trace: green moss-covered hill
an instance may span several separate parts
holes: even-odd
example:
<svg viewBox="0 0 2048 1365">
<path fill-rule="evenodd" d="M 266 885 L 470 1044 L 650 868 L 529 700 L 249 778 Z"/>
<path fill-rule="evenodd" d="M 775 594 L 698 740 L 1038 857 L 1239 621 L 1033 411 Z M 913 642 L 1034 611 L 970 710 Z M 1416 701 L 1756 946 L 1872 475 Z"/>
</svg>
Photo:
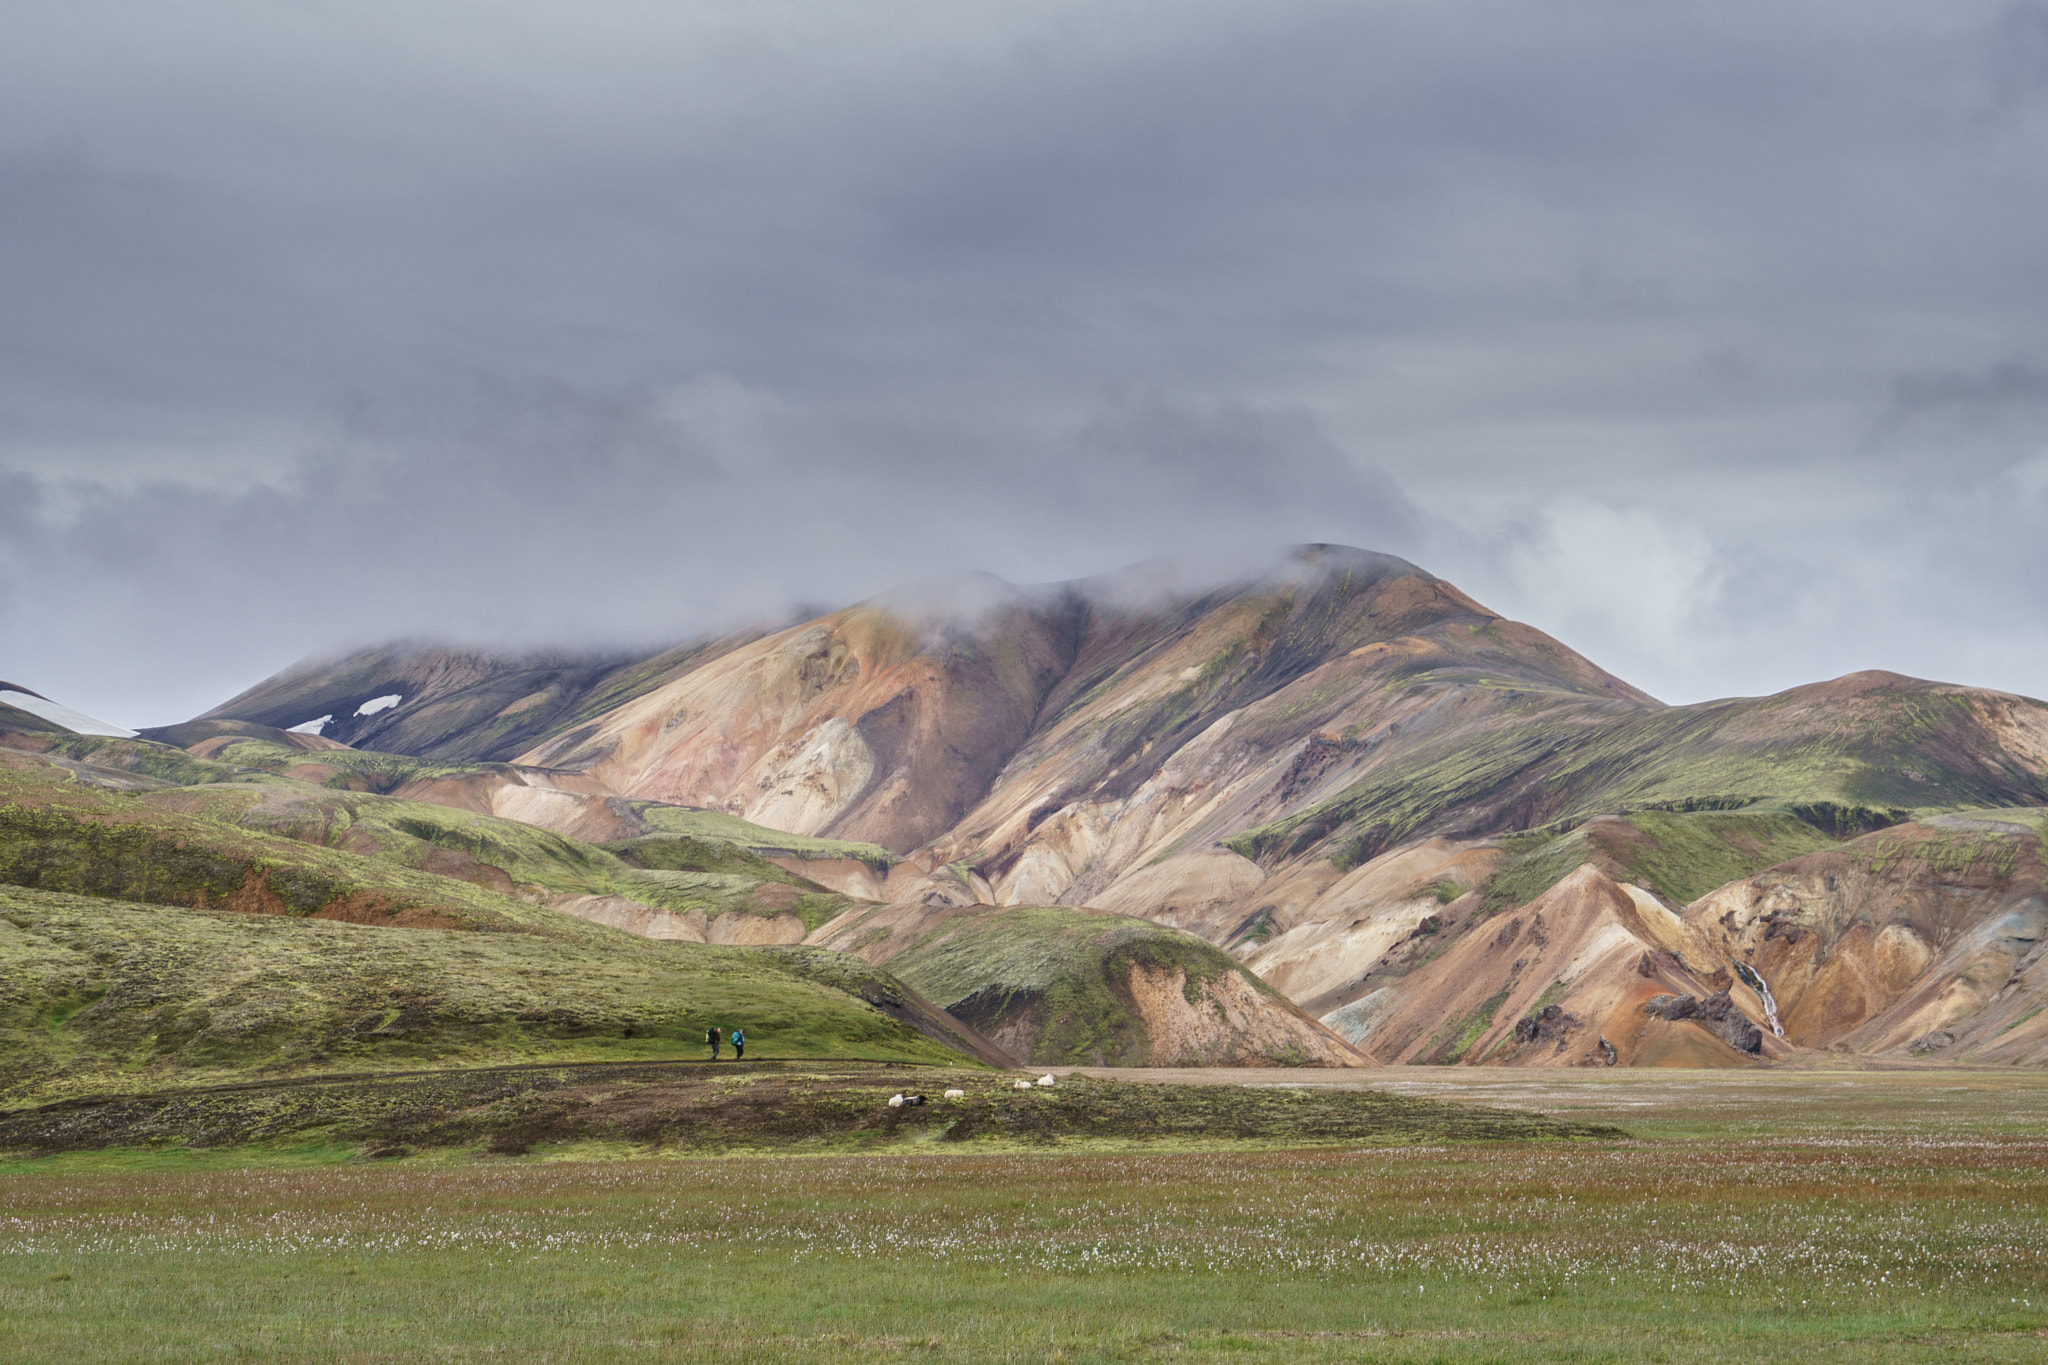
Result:
<svg viewBox="0 0 2048 1365">
<path fill-rule="evenodd" d="M 7 1099 L 114 1086 L 151 1086 L 240 1073 L 694 1053 L 712 1023 L 747 1027 L 758 1048 L 793 1056 L 960 1060 L 955 1044 L 987 1057 L 987 1048 L 890 976 L 855 958 L 815 949 L 733 949 L 642 939 L 578 919 L 540 903 L 558 894 L 641 896 L 644 902 L 786 914 L 793 901 L 815 919 L 836 913 L 842 900 L 730 845 L 695 845 L 679 836 L 620 855 L 508 820 L 205 766 L 196 772 L 219 780 L 181 788 L 119 769 L 0 749 L 0 1051 L 16 1064 L 0 1085 Z M 179 776 L 196 771 L 166 757 Z"/>
<path fill-rule="evenodd" d="M 1143 919 L 1058 907 L 989 909 L 950 917 L 887 962 L 897 975 L 1018 1057 L 1040 1064 L 1129 1065 L 1356 1065 L 1360 1059 L 1234 959 L 1200 938 Z"/>
<path fill-rule="evenodd" d="M 962 1063 L 964 1057 L 901 1018 L 920 1003 L 889 975 L 824 950 L 724 948 L 648 941 L 597 928 L 565 936 L 388 928 L 160 906 L 0 886 L 0 1053 L 8 1058 L 0 1102 L 9 1105 L 76 1094 L 152 1090 L 251 1077 L 551 1061 L 629 1060 L 703 1055 L 706 1027 L 745 1028 L 755 1055 Z M 944 1021 L 926 1011 L 927 1028 L 943 1035 Z"/>
<path fill-rule="evenodd" d="M 1838 839 L 1828 830 L 1782 807 L 1755 807 L 1734 811 L 1679 811 L 1641 809 L 1504 836 L 1498 842 L 1510 855 L 1482 885 L 1483 904 L 1490 910 L 1528 903 L 1583 864 L 1594 863 L 1610 876 L 1644 886 L 1676 905 L 1685 905 L 1717 887 L 1785 861 L 1836 845 Z"/>
<path fill-rule="evenodd" d="M 2048 709 L 2039 701 L 1868 672 L 1774 696 L 1619 714 L 1561 718 L 1544 707 L 1509 708 L 1482 730 L 1462 729 L 1421 741 L 1330 796 L 1231 837 L 1232 847 L 1264 860 L 1319 848 L 1359 861 L 1418 833 L 1495 834 L 1624 810 L 1777 807 L 1839 837 L 1907 819 L 1913 811 L 2048 803 L 2048 776 L 2026 739 L 2043 728 Z"/>
<path fill-rule="evenodd" d="M 0 750 L 0 882 L 198 907 L 221 905 L 353 918 L 378 914 L 449 927 L 498 927 L 504 919 L 544 933 L 560 919 L 535 905 L 560 896 L 618 896 L 670 912 L 797 914 L 811 927 L 845 910 L 849 901 L 730 842 L 657 834 L 600 848 L 517 821 L 445 806 L 311 784 L 245 765 L 202 760 L 149 743 L 80 740 L 88 762 Z M 384 758 L 340 750 L 334 757 Z"/>
</svg>

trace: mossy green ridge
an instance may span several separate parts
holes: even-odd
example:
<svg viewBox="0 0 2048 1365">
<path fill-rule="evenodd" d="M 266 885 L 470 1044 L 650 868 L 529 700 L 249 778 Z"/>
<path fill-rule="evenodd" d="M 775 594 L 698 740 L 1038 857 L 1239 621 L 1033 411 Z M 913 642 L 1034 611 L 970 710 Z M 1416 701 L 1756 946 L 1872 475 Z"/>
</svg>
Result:
<svg viewBox="0 0 2048 1365">
<path fill-rule="evenodd" d="M 678 834 L 655 834 L 597 844 L 633 867 L 650 870 L 733 875 L 808 889 L 817 889 L 817 884 L 785 869 L 745 847 L 716 839 L 699 838 Z"/>
<path fill-rule="evenodd" d="M 794 912 L 808 934 L 861 902 L 823 889 L 777 894 L 787 884 L 735 875 L 657 870 L 622 874 L 613 881 L 614 893 L 656 908 L 682 913 L 700 909 L 711 920 L 730 912 L 772 916 Z"/>
<path fill-rule="evenodd" d="M 517 769 L 505 764 L 436 761 L 403 754 L 361 749 L 302 749 L 259 735 L 229 739 L 209 761 L 148 741 L 102 740 L 80 737 L 52 747 L 54 753 L 146 774 L 179 786 L 251 780 L 255 776 L 291 774 L 299 780 L 338 791 L 383 795 L 419 782 L 471 776 L 516 775 Z M 799 835 L 755 824 L 723 812 L 635 800 L 630 807 L 643 825 L 654 832 L 646 841 L 674 835 L 705 845 L 723 845 L 735 850 L 736 863 L 716 868 L 694 865 L 670 870 L 731 872 L 818 890 L 814 884 L 786 873 L 758 855 L 763 852 L 812 859 L 846 859 L 861 862 L 885 876 L 894 858 L 877 844 Z M 193 722 L 211 730 L 235 724 L 231 722 Z M 618 842 L 644 848 L 653 845 L 629 840 Z M 418 810 L 430 809 L 428 803 L 413 803 Z"/>
<path fill-rule="evenodd" d="M 113 737 L 21 733 L 7 732 L 4 747 L 20 752 L 36 754 L 55 762 L 143 780 L 141 784 L 194 785 L 240 781 L 250 776 L 227 764 L 204 760 L 168 745 Z"/>
<path fill-rule="evenodd" d="M 455 928 L 574 936 L 585 931 L 560 914 L 462 880 L 409 867 L 394 859 L 373 858 L 240 826 L 222 815 L 246 814 L 264 793 L 248 789 L 201 789 L 197 797 L 210 814 L 164 808 L 157 800 L 186 795 L 180 790 L 132 795 L 108 792 L 43 766 L 23 767 L 0 763 L 0 883 L 123 900 L 195 907 L 224 905 L 282 915 L 347 914 L 350 918 L 403 919 Z"/>
<path fill-rule="evenodd" d="M 631 804 L 636 816 L 656 831 L 729 844 L 756 853 L 785 854 L 805 859 L 844 859 L 862 862 L 879 874 L 886 874 L 895 857 L 878 844 L 807 836 L 765 827 L 723 812 L 637 801 Z"/>
<path fill-rule="evenodd" d="M 323 784 L 337 788 L 384 793 L 417 780 L 455 776 L 485 770 L 478 765 L 437 762 L 400 754 L 364 749 L 305 751 L 261 739 L 247 739 L 231 743 L 218 750 L 217 761 L 240 768 L 279 773 L 295 767 L 316 766 L 333 771 Z"/>
<path fill-rule="evenodd" d="M 798 914 L 809 930 L 839 914 L 853 902 L 731 845 L 697 844 L 694 860 L 675 836 L 654 836 L 631 858 L 520 822 L 422 802 L 327 789 L 279 777 L 120 794 L 33 759 L 14 757 L 0 777 L 0 883 L 163 904 L 221 906 L 300 915 L 339 913 L 360 921 L 376 914 L 464 928 L 510 928 L 560 934 L 574 921 L 532 903 L 560 895 L 620 896 L 672 912 Z"/>
<path fill-rule="evenodd" d="M 1837 840 L 1786 810 L 1765 808 L 1740 811 L 1637 811 L 1578 824 L 1566 830 L 1551 829 L 1522 832 L 1499 840 L 1513 855 L 1487 880 L 1483 903 L 1487 910 L 1530 902 L 1581 865 L 1592 861 L 1611 877 L 1636 883 L 1681 906 L 1716 888 L 1791 859 L 1835 845 Z"/>
<path fill-rule="evenodd" d="M 1267 864 L 1321 847 L 1354 864 L 1410 838 L 1438 833 L 1472 837 L 1581 821 L 1596 814 L 1651 810 L 1694 815 L 1739 799 L 1792 813 L 1830 834 L 1850 837 L 1921 812 L 1974 807 L 2048 805 L 2048 779 L 2010 756 L 1996 737 L 1998 705 L 2048 708 L 2028 699 L 1982 696 L 1889 675 L 1863 675 L 1771 697 L 1566 718 L 1509 713 L 1491 728 L 1461 732 L 1396 755 L 1336 796 L 1234 836 L 1228 846 Z"/>
<path fill-rule="evenodd" d="M 659 834 L 608 843 L 600 846 L 642 872 L 621 877 L 621 886 L 636 899 L 667 905 L 676 899 L 701 895 L 707 914 L 721 913 L 728 908 L 767 914 L 794 909 L 809 933 L 860 902 L 826 889 L 738 845 L 677 835 Z M 796 894 L 780 897 L 762 892 L 765 887 L 790 887 Z M 665 898 L 658 902 L 647 896 Z"/>
<path fill-rule="evenodd" d="M 1739 812 L 1691 812 L 1637 811 L 1618 823 L 1628 832 L 1606 839 L 1606 846 L 1629 879 L 1682 906 L 1727 883 L 1835 843 L 1828 834 L 1787 811 L 1763 809 Z"/>
<path fill-rule="evenodd" d="M 1020 1031 L 1032 1038 L 1027 1059 L 1034 1064 L 1143 1065 L 1150 1061 L 1151 1040 L 1132 1003 L 1127 982 L 1136 964 L 1185 972 L 1185 998 L 1196 1003 L 1203 983 L 1233 974 L 1273 1000 L 1285 999 L 1236 960 L 1204 940 L 1146 920 L 1059 907 L 1020 907 L 951 919 L 889 962 L 891 969 L 925 995 L 987 1036 L 1015 1037 Z"/>
<path fill-rule="evenodd" d="M 869 1003 L 892 994 L 905 1014 L 922 1005 L 891 976 L 840 954 L 811 949 L 762 950 L 650 941 L 561 917 L 568 931 L 559 936 L 402 929 L 138 904 L 8 887 L 0 889 L 0 1053 L 9 1059 L 0 1101 L 15 1106 L 31 1100 L 258 1075 L 697 1055 L 707 1027 L 743 1025 L 754 1047 L 772 1055 L 963 1063 L 962 1055 Z"/>
<path fill-rule="evenodd" d="M 493 882 L 501 871 L 510 891 L 619 896 L 680 914 L 699 909 L 712 919 L 731 911 L 772 916 L 794 910 L 809 931 L 856 903 L 736 845 L 661 833 L 597 846 L 517 821 L 421 802 L 371 795 L 275 787 L 239 822 L 321 844 L 334 844 L 414 867 Z"/>
<path fill-rule="evenodd" d="M 286 775 L 338 790 L 389 793 L 416 781 L 482 775 L 513 775 L 518 771 L 509 764 L 423 758 L 401 753 L 359 748 L 307 748 L 288 742 L 291 737 L 269 727 L 237 721 L 196 721 L 148 732 L 152 736 L 134 740 L 81 736 L 53 744 L 26 745 L 17 737 L 11 747 L 151 776 L 181 786 L 249 780 L 262 775 Z M 211 747 L 211 758 L 202 758 L 171 742 L 195 736 L 195 748 L 209 739 L 226 741 Z"/>
</svg>

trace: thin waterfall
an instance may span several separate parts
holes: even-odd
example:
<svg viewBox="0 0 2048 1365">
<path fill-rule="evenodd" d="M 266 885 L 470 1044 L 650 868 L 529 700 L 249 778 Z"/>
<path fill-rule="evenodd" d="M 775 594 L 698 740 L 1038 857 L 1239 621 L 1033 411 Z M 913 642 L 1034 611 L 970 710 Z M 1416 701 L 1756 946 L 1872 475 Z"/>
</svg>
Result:
<svg viewBox="0 0 2048 1365">
<path fill-rule="evenodd" d="M 1767 1017 L 1767 1021 L 1775 1036 L 1782 1039 L 1785 1035 L 1779 1020 L 1775 1001 L 1768 984 L 1759 972 L 1746 964 L 1739 962 L 1732 962 L 1734 969 L 1739 978 L 1754 990 L 1759 997 Z"/>
</svg>

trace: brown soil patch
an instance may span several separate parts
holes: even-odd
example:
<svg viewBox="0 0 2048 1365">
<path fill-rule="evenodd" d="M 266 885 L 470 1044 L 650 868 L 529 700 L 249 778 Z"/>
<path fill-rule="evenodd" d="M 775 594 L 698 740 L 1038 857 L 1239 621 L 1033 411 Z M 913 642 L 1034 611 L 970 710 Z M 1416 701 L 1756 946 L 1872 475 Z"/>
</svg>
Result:
<svg viewBox="0 0 2048 1365">
<path fill-rule="evenodd" d="M 227 896 L 220 907 L 241 913 L 271 915 L 283 915 L 288 913 L 288 907 L 281 897 L 269 886 L 266 876 L 256 868 L 249 868 L 245 874 L 242 886 Z M 201 890 L 198 908 L 207 908 L 205 891 Z"/>
<path fill-rule="evenodd" d="M 358 891 L 321 907 L 310 917 L 366 926 L 453 930 L 465 927 L 460 921 L 443 913 L 422 906 L 398 906 L 389 896 L 367 891 Z"/>
<path fill-rule="evenodd" d="M 758 910 L 778 913 L 795 909 L 801 901 L 803 893 L 797 888 L 780 883 L 763 883 L 754 890 L 751 898 L 753 906 Z"/>
<path fill-rule="evenodd" d="M 421 864 L 422 870 L 448 876 L 508 895 L 516 894 L 516 887 L 511 877 L 501 868 L 481 861 L 459 850 L 435 847 L 428 851 Z"/>
</svg>

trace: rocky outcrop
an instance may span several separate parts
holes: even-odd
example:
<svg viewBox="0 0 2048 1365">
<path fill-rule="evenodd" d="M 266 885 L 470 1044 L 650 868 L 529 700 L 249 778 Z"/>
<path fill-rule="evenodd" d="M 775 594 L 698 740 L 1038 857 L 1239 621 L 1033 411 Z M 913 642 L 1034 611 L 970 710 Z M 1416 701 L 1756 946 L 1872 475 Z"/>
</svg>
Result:
<svg viewBox="0 0 2048 1365">
<path fill-rule="evenodd" d="M 1763 1031 L 1735 1006 L 1728 991 L 1724 990 L 1703 1000 L 1691 995 L 1659 995 L 1641 1006 L 1643 1013 L 1670 1022 L 1700 1020 L 1720 1039 L 1739 1052 L 1754 1054 L 1761 1052 Z"/>
</svg>

